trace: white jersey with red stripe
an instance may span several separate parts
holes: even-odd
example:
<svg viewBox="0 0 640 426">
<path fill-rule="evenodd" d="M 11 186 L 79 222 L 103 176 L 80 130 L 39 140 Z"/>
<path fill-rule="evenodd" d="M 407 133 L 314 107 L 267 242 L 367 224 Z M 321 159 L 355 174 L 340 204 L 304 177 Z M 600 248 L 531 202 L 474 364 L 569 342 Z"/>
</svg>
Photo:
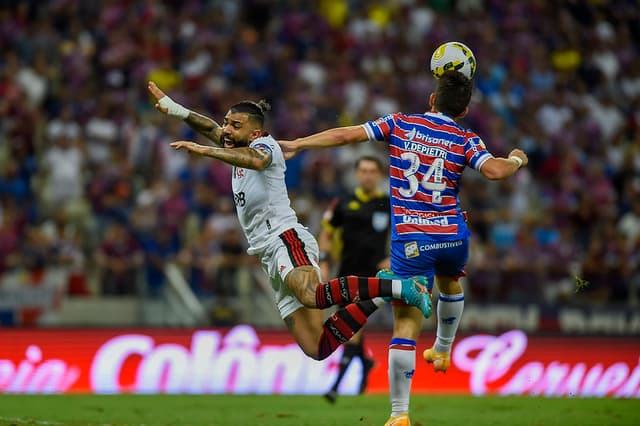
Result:
<svg viewBox="0 0 640 426">
<path fill-rule="evenodd" d="M 299 225 L 295 211 L 291 208 L 285 181 L 286 164 L 281 148 L 273 137 L 268 135 L 253 140 L 249 146 L 254 149 L 265 150 L 271 153 L 272 161 L 263 171 L 234 167 L 232 173 L 232 187 L 238 218 L 249 244 L 248 254 L 258 254 L 285 231 Z"/>
<path fill-rule="evenodd" d="M 363 125 L 370 141 L 385 141 L 389 142 L 390 160 L 390 183 L 392 218 L 392 240 L 397 241 L 407 240 L 452 241 L 468 237 L 469 233 L 464 215 L 460 207 L 458 195 L 460 178 L 466 165 L 479 170 L 488 159 L 493 157 L 478 135 L 461 127 L 451 118 L 443 114 L 427 112 L 423 114 L 410 114 L 396 113 L 386 115 Z"/>
</svg>

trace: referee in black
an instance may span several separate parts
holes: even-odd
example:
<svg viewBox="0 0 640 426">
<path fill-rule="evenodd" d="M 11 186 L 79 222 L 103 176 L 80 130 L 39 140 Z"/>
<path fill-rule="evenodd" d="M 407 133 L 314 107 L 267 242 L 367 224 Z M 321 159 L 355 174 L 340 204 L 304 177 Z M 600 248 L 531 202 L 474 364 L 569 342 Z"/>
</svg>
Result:
<svg viewBox="0 0 640 426">
<path fill-rule="evenodd" d="M 355 175 L 357 186 L 352 194 L 333 200 L 323 217 L 321 230 L 318 239 L 320 251 L 320 266 L 324 281 L 331 277 L 331 264 L 334 257 L 339 263 L 337 276 L 357 275 L 362 276 L 375 276 L 378 270 L 389 267 L 388 242 L 390 227 L 390 197 L 380 190 L 379 186 L 384 174 L 383 163 L 375 156 L 361 156 L 355 163 Z M 340 364 L 339 373 L 333 386 L 324 396 L 331 403 L 335 402 L 339 385 L 349 365 L 354 357 L 360 357 L 363 367 L 363 372 L 359 392 L 363 393 L 366 389 L 368 376 L 375 362 L 364 353 L 362 329 L 345 344 Z"/>
</svg>

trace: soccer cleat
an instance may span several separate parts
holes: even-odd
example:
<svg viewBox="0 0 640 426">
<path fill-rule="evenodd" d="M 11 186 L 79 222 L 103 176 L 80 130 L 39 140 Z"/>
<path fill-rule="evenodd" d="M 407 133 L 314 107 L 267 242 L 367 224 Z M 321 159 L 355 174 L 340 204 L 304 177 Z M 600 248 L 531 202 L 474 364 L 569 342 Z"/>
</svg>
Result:
<svg viewBox="0 0 640 426">
<path fill-rule="evenodd" d="M 431 294 L 428 289 L 428 279 L 423 276 L 417 276 L 406 279 L 402 279 L 397 276 L 389 269 L 385 268 L 377 272 L 376 277 L 379 278 L 392 280 L 396 280 L 400 279 L 402 283 L 401 298 L 405 303 L 412 305 L 421 310 L 425 318 L 430 318 L 432 306 L 431 298 Z M 385 298 L 386 301 L 390 301 L 390 298 Z"/>
<path fill-rule="evenodd" d="M 406 279 L 402 279 L 402 288 L 401 292 L 402 300 L 406 303 L 414 306 L 421 310 L 425 318 L 429 318 L 431 314 L 431 298 L 427 288 L 427 278 L 423 276 L 416 276 Z"/>
<path fill-rule="evenodd" d="M 427 363 L 432 363 L 435 372 L 441 371 L 445 374 L 451 364 L 450 357 L 450 353 L 441 353 L 437 352 L 432 348 L 428 348 L 423 353 L 423 357 Z"/>
<path fill-rule="evenodd" d="M 387 421 L 384 426 L 411 426 L 411 424 L 408 413 L 404 413 L 399 415 L 390 417 Z"/>
</svg>

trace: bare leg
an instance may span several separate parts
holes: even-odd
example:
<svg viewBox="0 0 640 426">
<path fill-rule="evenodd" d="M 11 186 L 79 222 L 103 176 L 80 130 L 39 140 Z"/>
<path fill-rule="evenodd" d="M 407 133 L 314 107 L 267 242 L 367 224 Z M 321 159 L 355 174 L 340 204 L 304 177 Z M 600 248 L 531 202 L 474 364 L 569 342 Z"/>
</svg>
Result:
<svg viewBox="0 0 640 426">
<path fill-rule="evenodd" d="M 314 359 L 319 359 L 319 342 L 323 333 L 323 314 L 322 310 L 306 308 L 304 307 L 289 315 L 284 320 L 292 336 L 306 355 Z"/>
<path fill-rule="evenodd" d="M 319 311 L 310 307 L 314 306 L 315 289 L 318 285 L 319 278 L 315 268 L 308 266 L 302 266 L 294 269 L 285 277 L 285 283 L 306 308 L 298 310 L 285 319 L 292 334 L 300 346 L 307 355 L 315 359 L 323 359 L 329 356 L 340 345 L 351 339 L 356 332 L 362 328 L 369 317 L 383 301 L 379 299 L 375 301 L 371 300 L 365 300 L 355 303 L 351 303 L 343 307 L 333 314 L 322 324 L 321 313 L 317 317 L 309 312 Z"/>
</svg>

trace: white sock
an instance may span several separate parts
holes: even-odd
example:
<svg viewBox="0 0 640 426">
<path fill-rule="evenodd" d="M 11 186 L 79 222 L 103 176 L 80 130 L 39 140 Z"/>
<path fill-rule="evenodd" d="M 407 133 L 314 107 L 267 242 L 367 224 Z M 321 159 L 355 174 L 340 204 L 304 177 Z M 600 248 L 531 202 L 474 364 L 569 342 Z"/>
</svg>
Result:
<svg viewBox="0 0 640 426">
<path fill-rule="evenodd" d="M 395 416 L 409 411 L 409 404 L 412 379 L 415 371 L 415 351 L 416 345 L 415 341 L 409 339 L 393 338 L 390 343 L 388 357 L 388 371 L 390 392 L 391 408 L 392 409 L 391 416 Z"/>
<path fill-rule="evenodd" d="M 437 308 L 437 316 L 438 320 L 437 327 L 437 337 L 434 346 L 435 352 L 444 353 L 449 353 L 457 331 L 463 311 L 464 305 L 464 293 L 460 293 L 451 295 L 440 293 Z"/>
<path fill-rule="evenodd" d="M 392 297 L 395 299 L 399 299 L 401 298 L 402 286 L 402 280 L 397 279 L 393 279 L 395 280 L 392 280 Z"/>
</svg>

